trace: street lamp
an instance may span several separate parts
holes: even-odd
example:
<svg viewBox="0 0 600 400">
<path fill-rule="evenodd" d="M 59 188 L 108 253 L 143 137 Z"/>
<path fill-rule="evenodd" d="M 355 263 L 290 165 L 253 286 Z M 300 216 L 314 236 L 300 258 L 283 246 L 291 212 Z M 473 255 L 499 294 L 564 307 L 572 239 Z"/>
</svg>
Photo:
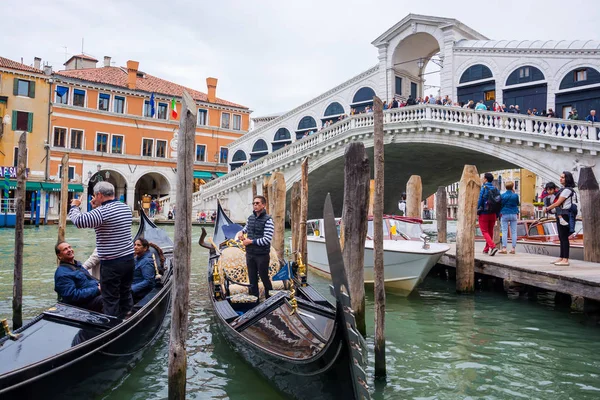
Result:
<svg viewBox="0 0 600 400">
<path fill-rule="evenodd" d="M 417 65 L 419 69 L 422 69 L 423 68 L 425 63 L 424 64 L 424 60 L 423 58 L 419 58 L 417 61 Z"/>
</svg>

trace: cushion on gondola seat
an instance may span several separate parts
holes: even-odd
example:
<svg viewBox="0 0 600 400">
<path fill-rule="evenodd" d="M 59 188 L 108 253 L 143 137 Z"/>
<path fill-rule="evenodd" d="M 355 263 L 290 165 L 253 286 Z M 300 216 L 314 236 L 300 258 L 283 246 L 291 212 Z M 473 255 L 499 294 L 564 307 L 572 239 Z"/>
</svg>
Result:
<svg viewBox="0 0 600 400">
<path fill-rule="evenodd" d="M 255 296 L 247 294 L 235 294 L 237 295 L 233 295 L 228 298 L 230 302 L 234 304 L 247 303 L 256 303 L 259 299 Z"/>
</svg>

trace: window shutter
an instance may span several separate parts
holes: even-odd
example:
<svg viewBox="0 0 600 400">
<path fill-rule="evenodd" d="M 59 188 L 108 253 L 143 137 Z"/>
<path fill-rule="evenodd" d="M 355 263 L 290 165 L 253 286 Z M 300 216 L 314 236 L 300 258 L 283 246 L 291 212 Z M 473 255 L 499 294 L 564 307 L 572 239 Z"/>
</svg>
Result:
<svg viewBox="0 0 600 400">
<path fill-rule="evenodd" d="M 28 113 L 27 131 L 30 132 L 32 132 L 33 122 L 33 113 Z"/>
<path fill-rule="evenodd" d="M 29 91 L 28 96 L 31 98 L 35 98 L 35 81 L 30 81 L 29 84 Z"/>
<path fill-rule="evenodd" d="M 18 84 L 19 80 L 18 78 L 14 78 L 13 81 L 14 82 L 13 87 L 13 95 L 18 95 Z"/>
<path fill-rule="evenodd" d="M 17 130 L 17 111 L 13 110 L 12 115 L 12 130 L 15 131 Z"/>
</svg>

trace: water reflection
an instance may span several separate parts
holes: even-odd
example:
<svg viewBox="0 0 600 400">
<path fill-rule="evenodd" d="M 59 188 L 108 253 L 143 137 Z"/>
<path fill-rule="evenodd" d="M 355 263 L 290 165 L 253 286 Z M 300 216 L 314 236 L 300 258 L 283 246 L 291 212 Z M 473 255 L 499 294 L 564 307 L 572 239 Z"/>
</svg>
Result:
<svg viewBox="0 0 600 400">
<path fill-rule="evenodd" d="M 600 332 L 596 326 L 588 325 L 583 315 L 555 308 L 552 295 L 538 295 L 538 302 L 533 302 L 522 296 L 509 300 L 503 292 L 479 292 L 472 296 L 456 296 L 454 283 L 429 277 L 416 295 L 405 298 L 388 294 L 386 319 L 387 379 L 375 385 L 373 381 L 373 296 L 368 292 L 367 304 L 368 344 L 370 350 L 368 371 L 374 399 L 453 399 L 476 398 L 501 399 L 536 398 L 559 399 L 600 399 Z M 191 278 L 189 334 L 188 339 L 188 399 L 284 399 L 277 391 L 233 351 L 219 332 L 206 295 L 206 251 L 196 245 L 192 251 L 193 268 Z M 25 229 L 25 316 L 29 319 L 57 299 L 52 287 L 55 267 L 53 247 L 56 240 L 56 227 Z M 146 351 L 142 360 L 110 390 L 99 397 L 106 399 L 162 399 L 167 397 L 168 330 L 159 339 L 155 345 Z M 11 316 L 13 230 L 0 230 L 0 316 Z M 74 245 L 77 259 L 82 259 L 94 249 L 94 233 L 90 230 L 77 230 L 69 225 L 66 238 Z M 329 298 L 328 280 L 310 274 L 309 278 L 319 291 Z M 192 243 L 196 243 L 201 230 L 194 226 Z M 172 238 L 174 227 L 166 227 Z"/>
</svg>

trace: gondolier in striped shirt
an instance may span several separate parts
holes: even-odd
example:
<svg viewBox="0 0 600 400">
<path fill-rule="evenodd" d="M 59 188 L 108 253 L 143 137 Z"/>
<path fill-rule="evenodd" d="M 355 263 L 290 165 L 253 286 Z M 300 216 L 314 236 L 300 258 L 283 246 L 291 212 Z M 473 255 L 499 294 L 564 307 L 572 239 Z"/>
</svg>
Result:
<svg viewBox="0 0 600 400">
<path fill-rule="evenodd" d="M 132 214 L 129 206 L 115 199 L 115 189 L 111 183 L 103 181 L 94 185 L 94 196 L 92 200 L 97 207 L 83 214 L 80 209 L 81 201 L 77 199 L 72 199 L 69 216 L 74 225 L 78 228 L 94 228 L 96 233 L 96 243 L 98 255 L 100 259 L 100 275 L 104 313 L 109 315 L 123 317 L 132 309 L 133 303 L 131 288 L 134 270 L 134 259 L 133 244 L 131 232 L 132 220 Z"/>
<path fill-rule="evenodd" d="M 265 297 L 269 298 L 269 291 L 273 289 L 268 272 L 271 242 L 274 230 L 274 224 L 271 216 L 266 213 L 266 199 L 262 196 L 256 196 L 253 200 L 253 212 L 248 218 L 246 226 L 241 231 L 237 233 L 236 238 L 240 240 L 245 233 L 247 237 L 243 239 L 243 244 L 246 249 L 246 259 L 250 288 L 250 294 L 259 297 L 258 279 L 259 275 L 265 289 Z"/>
</svg>

